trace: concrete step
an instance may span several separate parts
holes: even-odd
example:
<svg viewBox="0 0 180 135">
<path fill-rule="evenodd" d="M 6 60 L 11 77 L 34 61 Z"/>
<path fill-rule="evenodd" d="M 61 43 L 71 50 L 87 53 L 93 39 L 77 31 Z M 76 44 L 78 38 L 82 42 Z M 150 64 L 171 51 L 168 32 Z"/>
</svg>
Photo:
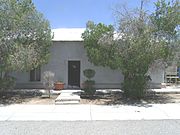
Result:
<svg viewBox="0 0 180 135">
<path fill-rule="evenodd" d="M 63 92 L 55 99 L 55 103 L 56 105 L 59 104 L 78 104 L 80 101 L 80 96 L 69 92 L 68 93 L 64 92 Z"/>
<path fill-rule="evenodd" d="M 57 105 L 70 104 L 79 104 L 81 102 L 79 101 L 57 101 L 56 100 L 55 105 Z"/>
<path fill-rule="evenodd" d="M 56 101 L 79 101 L 80 100 L 80 96 L 76 95 L 66 96 L 64 96 L 60 94 L 55 100 Z"/>
<path fill-rule="evenodd" d="M 56 98 L 55 101 L 55 102 L 58 101 L 80 101 L 80 97 L 58 97 L 60 98 Z"/>
</svg>

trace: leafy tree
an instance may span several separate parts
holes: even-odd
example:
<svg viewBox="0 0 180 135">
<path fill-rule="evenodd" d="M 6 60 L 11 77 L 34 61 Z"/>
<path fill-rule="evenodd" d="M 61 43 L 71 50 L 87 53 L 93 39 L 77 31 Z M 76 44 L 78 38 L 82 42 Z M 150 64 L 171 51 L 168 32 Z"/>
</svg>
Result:
<svg viewBox="0 0 180 135">
<path fill-rule="evenodd" d="M 138 99 L 143 97 L 146 89 L 147 89 L 147 85 L 150 78 L 148 74 L 147 74 L 150 67 L 154 64 L 160 61 L 165 63 L 171 54 L 172 48 L 171 50 L 172 45 L 164 38 L 157 37 L 157 33 L 160 33 L 156 26 L 152 16 L 150 16 L 145 12 L 143 10 L 143 0 L 141 3 L 141 9 L 131 12 L 121 13 L 120 18 L 118 22 L 118 28 L 115 33 L 113 26 L 109 25 L 108 26 L 101 23 L 95 25 L 92 21 L 87 23 L 87 27 L 85 31 L 82 36 L 84 40 L 84 45 L 87 51 L 87 56 L 89 57 L 89 61 L 98 66 L 107 66 L 113 69 L 121 69 L 124 76 L 124 81 L 122 85 L 122 88 L 126 97 L 138 98 Z"/>
<path fill-rule="evenodd" d="M 1 75 L 0 78 L 2 79 L 7 76 L 7 73 L 13 71 L 26 71 L 37 67 L 47 62 L 49 55 L 49 48 L 51 44 L 51 31 L 49 23 L 46 19 L 44 19 L 43 15 L 37 11 L 34 5 L 31 0 L 0 0 L 0 71 Z"/>
<path fill-rule="evenodd" d="M 154 26 L 154 32 L 156 32 L 156 36 L 159 36 L 161 38 L 167 38 L 165 39 L 169 41 L 175 38 L 176 37 L 177 39 L 177 33 L 179 29 L 180 21 L 180 15 L 179 17 L 180 11 L 180 2 L 178 0 L 174 0 L 171 2 L 166 3 L 166 1 L 164 0 L 158 0 L 155 4 L 155 11 L 151 16 L 152 23 Z"/>
<path fill-rule="evenodd" d="M 171 55 L 170 62 L 168 62 L 172 64 L 172 61 L 176 63 L 179 62 L 180 54 L 179 55 L 180 47 L 179 49 L 180 37 L 179 33 L 180 23 L 180 2 L 177 0 L 172 0 L 171 2 L 167 2 L 164 0 L 158 0 L 155 4 L 155 12 L 150 16 L 153 27 L 154 28 L 153 31 L 154 32 L 157 39 L 164 39 L 171 47 L 172 52 L 176 55 Z"/>
<path fill-rule="evenodd" d="M 116 51 L 116 45 L 111 42 L 114 42 L 113 37 L 114 33 L 114 29 L 112 25 L 110 25 L 106 26 L 106 25 L 101 23 L 97 24 L 95 24 L 91 21 L 90 20 L 87 24 L 87 27 L 84 33 L 83 32 L 82 37 L 84 40 L 84 46 L 87 52 L 87 56 L 88 56 L 90 62 L 93 63 L 98 66 L 108 66 L 114 69 L 118 68 L 118 64 L 119 60 L 118 61 L 117 53 L 113 53 Z M 102 41 L 107 41 L 107 43 L 105 43 L 101 44 Z M 118 62 L 113 62 L 116 61 Z"/>
</svg>

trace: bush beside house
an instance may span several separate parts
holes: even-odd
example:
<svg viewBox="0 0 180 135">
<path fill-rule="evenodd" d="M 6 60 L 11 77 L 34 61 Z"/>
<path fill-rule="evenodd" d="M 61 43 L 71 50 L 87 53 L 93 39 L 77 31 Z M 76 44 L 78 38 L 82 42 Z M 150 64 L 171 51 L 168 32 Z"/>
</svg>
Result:
<svg viewBox="0 0 180 135">
<path fill-rule="evenodd" d="M 86 94 L 92 96 L 95 94 L 96 90 L 94 86 L 95 85 L 95 81 L 91 79 L 95 76 L 95 70 L 89 69 L 85 69 L 83 72 L 84 76 L 88 79 L 83 83 L 83 89 L 85 93 Z"/>
</svg>

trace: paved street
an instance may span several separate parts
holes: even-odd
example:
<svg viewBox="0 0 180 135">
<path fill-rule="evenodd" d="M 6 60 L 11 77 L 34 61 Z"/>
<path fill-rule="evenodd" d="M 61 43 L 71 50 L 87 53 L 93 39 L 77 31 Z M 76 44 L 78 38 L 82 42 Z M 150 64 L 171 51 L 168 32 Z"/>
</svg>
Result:
<svg viewBox="0 0 180 135">
<path fill-rule="evenodd" d="M 142 120 L 140 121 L 78 121 L 74 122 L 56 121 L 31 121 L 27 122 L 23 121 L 19 122 L 20 121 L 12 121 L 0 122 L 0 135 L 179 135 L 180 133 L 180 120 L 158 120 L 146 121 Z"/>
</svg>

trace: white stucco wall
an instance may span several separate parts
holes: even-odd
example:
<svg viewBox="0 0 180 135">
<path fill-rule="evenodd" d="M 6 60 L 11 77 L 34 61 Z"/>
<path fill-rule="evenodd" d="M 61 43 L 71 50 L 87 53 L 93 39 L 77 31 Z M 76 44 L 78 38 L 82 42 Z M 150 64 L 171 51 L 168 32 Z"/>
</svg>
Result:
<svg viewBox="0 0 180 135">
<path fill-rule="evenodd" d="M 88 62 L 88 58 L 87 58 L 85 50 L 82 42 L 75 42 L 71 41 L 73 42 L 54 42 L 53 46 L 51 49 L 51 57 L 49 63 L 42 68 L 43 71 L 50 70 L 55 73 L 55 80 L 60 80 L 64 81 L 66 88 L 68 85 L 68 61 L 70 61 L 77 60 L 81 62 L 80 69 L 81 67 L 80 74 L 80 83 L 82 84 L 86 79 L 83 74 L 83 70 L 89 68 L 94 69 L 96 72 L 96 74 L 94 78 L 93 78 L 96 82 L 96 87 L 102 87 L 100 88 L 109 87 L 115 88 L 120 87 L 120 83 L 123 81 L 123 77 L 120 71 L 116 70 L 112 70 L 108 68 L 101 67 L 97 67 L 92 64 Z"/>
<path fill-rule="evenodd" d="M 164 70 L 162 69 L 155 69 L 157 70 L 153 70 L 150 75 L 152 80 L 152 83 L 163 83 L 164 81 Z"/>
<path fill-rule="evenodd" d="M 18 83 L 22 83 L 29 82 L 30 78 L 29 76 L 29 72 L 14 72 L 10 75 L 13 75 L 16 79 Z"/>
<path fill-rule="evenodd" d="M 123 80 L 123 76 L 119 70 L 112 70 L 108 68 L 102 67 L 98 67 L 88 62 L 88 58 L 87 58 L 85 50 L 81 41 L 67 41 L 63 42 L 55 41 L 57 42 L 53 42 L 53 44 L 51 48 L 51 55 L 48 64 L 45 65 L 41 67 L 41 79 L 42 81 L 42 76 L 44 71 L 51 71 L 55 73 L 55 81 L 58 80 L 62 80 L 65 84 L 66 89 L 68 86 L 68 61 L 71 61 L 76 60 L 80 61 L 80 84 L 82 84 L 86 79 L 83 74 L 83 70 L 89 68 L 93 69 L 97 72 L 96 73 L 95 77 L 93 78 L 96 82 L 96 87 L 101 88 L 119 88 L 121 83 Z M 42 82 L 30 82 L 29 72 L 25 72 L 23 73 L 17 72 L 19 73 L 13 73 L 13 74 L 17 79 L 17 84 L 31 84 L 35 86 L 33 87 L 37 87 L 33 84 L 43 83 Z"/>
<path fill-rule="evenodd" d="M 150 84 L 151 88 L 161 88 L 161 83 L 164 83 L 164 74 L 165 70 L 161 68 L 154 68 L 149 70 L 149 74 L 151 78 Z"/>
<path fill-rule="evenodd" d="M 65 84 L 66 89 L 68 86 L 68 61 L 77 60 L 81 62 L 80 69 L 80 84 L 82 84 L 86 79 L 83 74 L 83 70 L 89 68 L 94 69 L 96 72 L 94 79 L 96 83 L 96 87 L 99 88 L 120 88 L 120 86 L 123 81 L 123 76 L 119 70 L 112 70 L 108 68 L 102 67 L 98 67 L 88 62 L 88 58 L 87 58 L 85 50 L 83 46 L 83 42 L 79 41 L 54 41 L 50 51 L 51 51 L 51 55 L 48 64 L 42 66 L 41 69 L 41 82 L 30 82 L 29 72 L 19 73 L 21 72 L 13 73 L 13 74 L 17 79 L 17 84 L 27 84 L 29 85 L 24 85 L 25 87 L 31 85 L 32 83 L 32 87 L 36 87 L 38 83 L 39 84 L 38 88 L 42 86 L 42 76 L 44 71 L 51 71 L 55 73 L 55 81 L 58 80 L 62 80 Z M 152 70 L 150 75 L 152 80 L 152 83 L 160 83 L 164 82 L 164 71 L 159 69 L 153 71 Z"/>
</svg>

